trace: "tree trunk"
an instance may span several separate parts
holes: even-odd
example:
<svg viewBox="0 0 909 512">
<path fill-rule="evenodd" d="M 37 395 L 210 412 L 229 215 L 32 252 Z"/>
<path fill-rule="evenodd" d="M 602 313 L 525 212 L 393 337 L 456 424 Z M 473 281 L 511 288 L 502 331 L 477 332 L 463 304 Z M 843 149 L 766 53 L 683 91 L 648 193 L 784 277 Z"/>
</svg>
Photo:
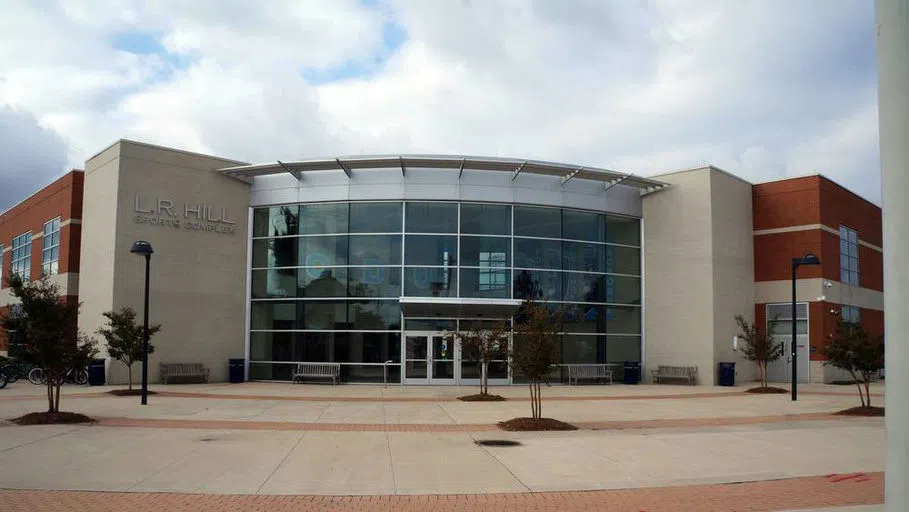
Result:
<svg viewBox="0 0 909 512">
<path fill-rule="evenodd" d="M 488 393 L 487 369 L 487 363 L 482 361 L 481 366 L 481 375 L 480 388 L 480 392 L 484 395 Z"/>
<path fill-rule="evenodd" d="M 53 390 L 53 384 L 47 379 L 45 383 L 46 387 L 46 392 L 48 400 L 48 413 L 55 413 L 54 407 L 55 401 L 54 403 Z"/>
<path fill-rule="evenodd" d="M 870 386 L 870 377 L 866 377 L 864 383 L 866 399 L 867 407 L 871 407 Z"/>
<path fill-rule="evenodd" d="M 854 372 L 850 371 L 850 374 L 854 381 L 856 385 L 859 392 L 862 407 L 866 407 L 865 397 L 864 396 L 860 381 L 859 380 Z"/>
<path fill-rule="evenodd" d="M 55 411 L 53 412 L 59 413 L 60 394 L 62 383 L 62 381 L 58 381 L 58 383 L 56 387 L 55 406 Z"/>
<path fill-rule="evenodd" d="M 542 418 L 542 406 L 541 387 L 541 383 L 537 382 L 537 417 L 538 419 Z"/>
<path fill-rule="evenodd" d="M 132 365 L 127 365 L 128 371 L 128 388 L 131 392 L 132 388 L 131 367 L 131 366 Z"/>
</svg>

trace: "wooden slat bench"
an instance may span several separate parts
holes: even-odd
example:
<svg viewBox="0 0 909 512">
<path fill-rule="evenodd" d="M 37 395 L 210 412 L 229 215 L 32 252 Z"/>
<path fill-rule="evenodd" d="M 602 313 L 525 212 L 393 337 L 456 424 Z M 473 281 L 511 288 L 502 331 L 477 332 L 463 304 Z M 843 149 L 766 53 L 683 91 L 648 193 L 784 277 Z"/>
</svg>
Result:
<svg viewBox="0 0 909 512">
<path fill-rule="evenodd" d="M 580 379 L 607 380 L 611 385 L 613 374 L 613 370 L 609 368 L 607 364 L 568 364 L 568 382 L 571 386 L 572 379 L 576 385 Z"/>
<path fill-rule="evenodd" d="M 293 383 L 301 382 L 305 378 L 330 378 L 333 384 L 337 384 L 340 379 L 340 363 L 324 363 L 302 362 L 297 364 L 293 377 Z"/>
<path fill-rule="evenodd" d="M 200 363 L 162 363 L 160 366 L 160 374 L 162 383 L 168 384 L 170 379 L 176 378 L 181 379 L 185 378 L 190 379 L 199 378 L 203 383 L 207 383 L 209 379 L 209 369 Z"/>
<path fill-rule="evenodd" d="M 654 383 L 660 383 L 669 379 L 686 379 L 690 385 L 696 384 L 697 378 L 697 366 L 676 366 L 660 365 L 657 369 L 651 370 L 652 379 Z"/>
</svg>

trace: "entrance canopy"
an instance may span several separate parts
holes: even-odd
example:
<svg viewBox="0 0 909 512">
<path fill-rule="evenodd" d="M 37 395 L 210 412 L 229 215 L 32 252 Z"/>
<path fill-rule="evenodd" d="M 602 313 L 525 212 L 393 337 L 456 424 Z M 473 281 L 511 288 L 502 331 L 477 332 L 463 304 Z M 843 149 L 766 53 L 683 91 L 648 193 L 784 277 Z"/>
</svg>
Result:
<svg viewBox="0 0 909 512">
<path fill-rule="evenodd" d="M 400 297 L 400 304 L 406 317 L 426 317 L 431 318 L 436 317 L 459 318 L 509 318 L 520 306 L 522 301 L 518 299 L 465 298 L 424 297 Z"/>
</svg>

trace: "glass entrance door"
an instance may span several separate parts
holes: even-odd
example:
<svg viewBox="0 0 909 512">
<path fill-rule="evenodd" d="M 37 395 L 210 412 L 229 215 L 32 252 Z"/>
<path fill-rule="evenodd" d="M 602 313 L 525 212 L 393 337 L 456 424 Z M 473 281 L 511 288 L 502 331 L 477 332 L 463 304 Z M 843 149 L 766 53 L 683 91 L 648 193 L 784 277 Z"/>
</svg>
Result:
<svg viewBox="0 0 909 512">
<path fill-rule="evenodd" d="M 405 383 L 412 384 L 455 384 L 457 380 L 457 372 L 459 368 L 459 354 L 456 346 L 446 340 L 441 332 L 408 332 L 405 337 Z"/>
</svg>

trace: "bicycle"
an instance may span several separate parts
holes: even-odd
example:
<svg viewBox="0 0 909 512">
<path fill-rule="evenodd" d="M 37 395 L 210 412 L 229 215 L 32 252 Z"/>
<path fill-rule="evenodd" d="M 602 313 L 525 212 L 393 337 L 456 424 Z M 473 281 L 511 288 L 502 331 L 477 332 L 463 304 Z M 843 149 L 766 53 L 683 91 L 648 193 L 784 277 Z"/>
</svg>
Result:
<svg viewBox="0 0 909 512">
<path fill-rule="evenodd" d="M 6 375 L 2 373 L 0 373 L 0 389 L 2 389 L 6 386 L 8 381 Z"/>
<path fill-rule="evenodd" d="M 14 362 L 3 365 L 0 369 L 0 374 L 3 374 L 7 379 L 7 383 L 13 383 L 17 381 L 21 378 L 25 378 L 30 370 L 32 366 L 21 362 Z"/>
<path fill-rule="evenodd" d="M 79 385 L 84 385 L 88 383 L 88 372 L 84 369 L 69 369 L 64 376 L 64 383 L 69 383 Z M 28 372 L 28 378 L 30 382 L 36 385 L 46 384 L 46 377 L 44 369 L 39 367 L 36 367 Z"/>
</svg>

